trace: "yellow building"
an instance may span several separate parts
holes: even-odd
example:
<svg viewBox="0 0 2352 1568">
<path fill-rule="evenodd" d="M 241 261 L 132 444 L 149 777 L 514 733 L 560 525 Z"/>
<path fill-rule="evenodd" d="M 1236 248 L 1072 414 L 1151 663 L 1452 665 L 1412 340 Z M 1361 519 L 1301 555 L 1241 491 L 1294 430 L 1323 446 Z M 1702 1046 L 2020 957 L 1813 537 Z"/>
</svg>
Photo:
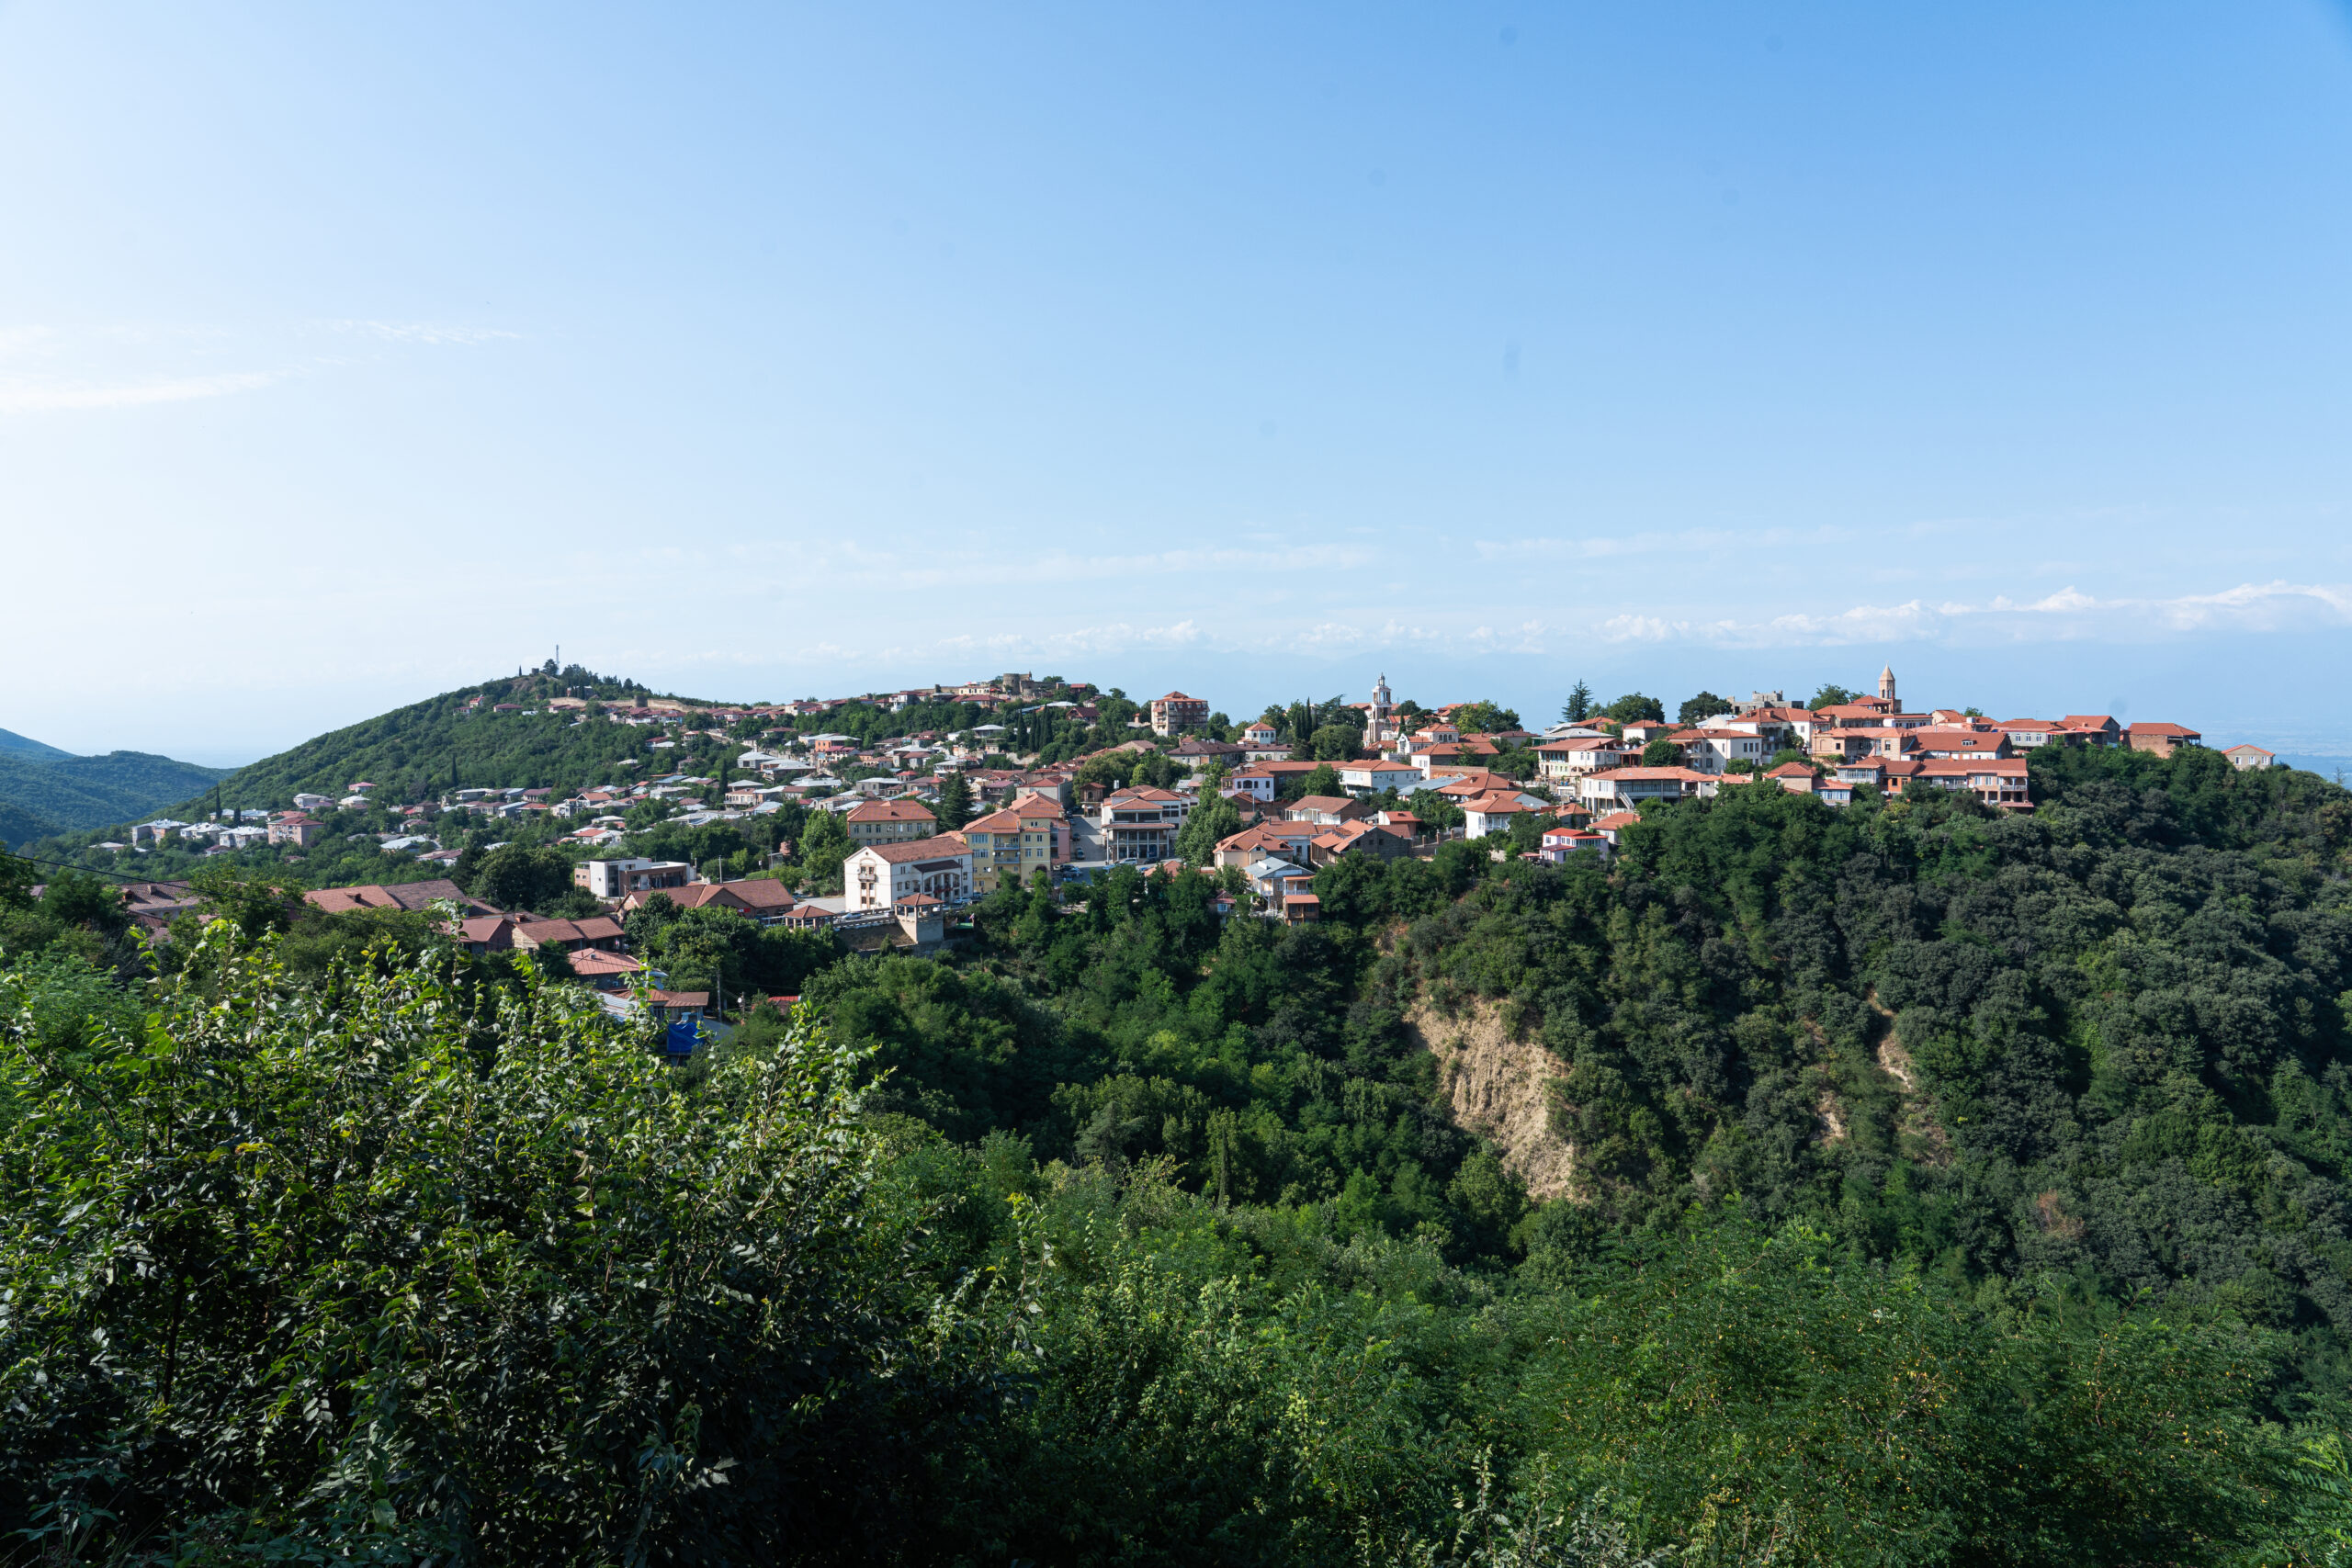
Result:
<svg viewBox="0 0 2352 1568">
<path fill-rule="evenodd" d="M 1014 885 L 1026 885 L 1032 870 L 1050 868 L 1053 846 L 1052 819 L 1026 816 L 1010 807 L 974 820 L 961 831 L 971 856 L 974 891 L 989 893 L 1009 878 Z"/>
</svg>

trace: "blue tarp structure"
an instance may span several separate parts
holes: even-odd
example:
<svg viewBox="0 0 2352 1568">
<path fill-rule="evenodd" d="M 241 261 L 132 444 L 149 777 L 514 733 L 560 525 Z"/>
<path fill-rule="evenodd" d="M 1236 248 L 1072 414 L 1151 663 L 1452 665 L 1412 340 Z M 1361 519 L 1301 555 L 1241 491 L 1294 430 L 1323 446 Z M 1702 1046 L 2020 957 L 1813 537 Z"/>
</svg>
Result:
<svg viewBox="0 0 2352 1568">
<path fill-rule="evenodd" d="M 685 1057 L 693 1055 L 698 1036 L 698 1020 L 691 1015 L 673 1018 L 668 1024 L 663 1048 L 665 1055 L 675 1057 Z"/>
</svg>

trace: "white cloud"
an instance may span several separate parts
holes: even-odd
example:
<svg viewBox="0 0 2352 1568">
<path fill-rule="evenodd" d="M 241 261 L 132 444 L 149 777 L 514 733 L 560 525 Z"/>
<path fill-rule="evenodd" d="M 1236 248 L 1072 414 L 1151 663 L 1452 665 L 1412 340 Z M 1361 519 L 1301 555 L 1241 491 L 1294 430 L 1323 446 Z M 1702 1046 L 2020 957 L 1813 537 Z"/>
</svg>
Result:
<svg viewBox="0 0 2352 1568">
<path fill-rule="evenodd" d="M 1824 526 L 1807 529 L 1778 527 L 1737 530 L 1717 528 L 1622 534 L 1592 534 L 1577 536 L 1534 536 L 1506 540 L 1475 540 L 1471 547 L 1479 559 L 1493 562 L 1595 560 L 1662 554 L 1707 554 L 1736 549 L 1784 550 L 1798 545 L 1831 545 L 1860 537 L 1856 530 Z"/>
<path fill-rule="evenodd" d="M 1057 548 L 1033 553 L 1002 549 L 910 551 L 865 546 L 854 540 L 813 541 L 797 538 L 723 545 L 712 549 L 665 544 L 649 547 L 647 556 L 671 562 L 722 555 L 741 566 L 765 567 L 787 572 L 796 584 L 818 578 L 922 588 L 1134 581 L 1196 573 L 1260 574 L 1272 578 L 1351 570 L 1374 564 L 1380 553 L 1363 547 L 1319 544 L 1274 548 L 1184 548 L 1118 554 L 1080 554 Z"/>
<path fill-rule="evenodd" d="M 320 355 L 299 348 L 285 332 L 234 332 L 221 327 L 119 322 L 65 329 L 38 324 L 0 327 L 0 415 L 127 409 L 249 393 L 316 369 L 352 363 L 348 358 Z M 469 344 L 520 335 L 502 329 L 367 321 L 319 322 L 334 332 L 359 333 L 389 343 L 431 345 Z M 189 362 L 237 354 L 250 363 L 273 338 L 277 368 L 192 369 Z"/>
<path fill-rule="evenodd" d="M 2317 626 L 2352 626 L 2352 586 L 2276 582 L 2236 586 L 2218 592 L 2165 597 L 2096 597 L 2071 586 L 2023 604 L 2000 595 L 1985 603 L 1910 601 L 1888 605 L 1862 604 L 1826 614 L 1792 612 L 1759 620 L 1677 618 L 1664 615 L 1625 614 L 1601 622 L 1600 635 L 1607 641 L 1688 641 L 1726 648 L 1826 647 L 1896 641 L 2013 642 L 2064 640 L 2144 641 L 2157 636 L 2211 631 L 2264 632 Z"/>
<path fill-rule="evenodd" d="M 218 397 L 259 389 L 284 378 L 285 372 L 239 372 L 207 376 L 146 379 L 110 383 L 17 378 L 0 379 L 0 414 L 129 408 Z"/>
</svg>

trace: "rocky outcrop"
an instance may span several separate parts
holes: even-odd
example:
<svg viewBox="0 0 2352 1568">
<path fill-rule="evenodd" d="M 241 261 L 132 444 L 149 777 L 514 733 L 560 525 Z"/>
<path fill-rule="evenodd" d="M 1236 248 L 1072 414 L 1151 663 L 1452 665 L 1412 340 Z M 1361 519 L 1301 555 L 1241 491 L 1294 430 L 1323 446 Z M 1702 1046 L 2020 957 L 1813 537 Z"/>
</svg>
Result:
<svg viewBox="0 0 2352 1568">
<path fill-rule="evenodd" d="M 1485 1137 L 1497 1147 L 1503 1166 L 1524 1183 L 1531 1197 L 1540 1201 L 1566 1195 L 1573 1180 L 1576 1149 L 1553 1129 L 1551 1114 L 1553 1082 L 1566 1075 L 1567 1065 L 1538 1043 L 1516 1037 L 1504 1024 L 1498 1004 L 1475 998 L 1445 1014 L 1424 999 L 1407 1011 L 1402 1020 L 1409 1036 L 1438 1057 L 1442 1081 L 1458 1124 Z"/>
</svg>

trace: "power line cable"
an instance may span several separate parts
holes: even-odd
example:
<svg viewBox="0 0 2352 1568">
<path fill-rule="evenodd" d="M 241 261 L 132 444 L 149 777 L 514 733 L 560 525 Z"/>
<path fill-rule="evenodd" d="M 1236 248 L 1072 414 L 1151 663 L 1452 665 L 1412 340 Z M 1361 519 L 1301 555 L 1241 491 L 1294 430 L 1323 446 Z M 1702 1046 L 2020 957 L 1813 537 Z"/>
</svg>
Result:
<svg viewBox="0 0 2352 1568">
<path fill-rule="evenodd" d="M 143 877 L 8 851 L 0 850 L 0 857 L 14 859 L 34 864 L 48 865 L 130 883 L 154 882 L 166 882 L 185 879 L 172 878 Z"/>
</svg>

